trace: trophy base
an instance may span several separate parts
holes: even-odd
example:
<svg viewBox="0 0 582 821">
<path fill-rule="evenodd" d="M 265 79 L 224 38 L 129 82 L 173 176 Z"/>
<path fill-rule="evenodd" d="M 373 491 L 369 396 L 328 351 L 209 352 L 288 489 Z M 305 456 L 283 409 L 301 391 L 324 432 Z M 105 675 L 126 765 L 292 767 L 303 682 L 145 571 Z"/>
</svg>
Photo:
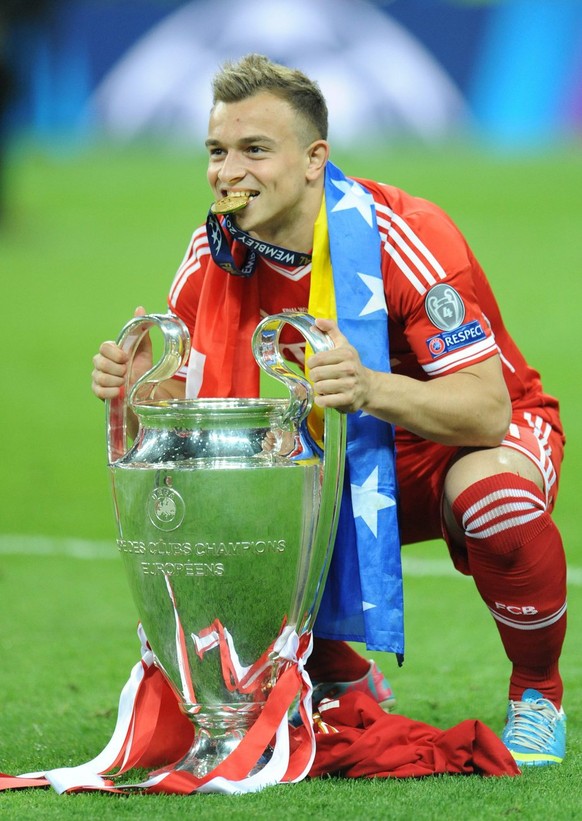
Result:
<svg viewBox="0 0 582 821">
<path fill-rule="evenodd" d="M 194 743 L 188 752 L 175 767 L 176 770 L 188 772 L 198 778 L 205 777 L 219 765 L 238 747 L 245 735 L 245 731 L 236 731 L 213 735 L 207 730 L 198 728 Z M 272 753 L 272 749 L 268 748 L 257 762 L 246 775 L 253 775 L 261 770 L 270 760 Z"/>
<path fill-rule="evenodd" d="M 230 705 L 221 705 L 207 706 L 195 714 L 187 713 L 195 728 L 195 737 L 192 747 L 176 766 L 175 769 L 188 772 L 198 778 L 206 776 L 226 759 L 239 745 L 260 714 L 264 703 L 238 705 L 237 710 Z M 270 759 L 272 751 L 269 747 L 246 775 L 251 775 L 261 770 Z"/>
</svg>

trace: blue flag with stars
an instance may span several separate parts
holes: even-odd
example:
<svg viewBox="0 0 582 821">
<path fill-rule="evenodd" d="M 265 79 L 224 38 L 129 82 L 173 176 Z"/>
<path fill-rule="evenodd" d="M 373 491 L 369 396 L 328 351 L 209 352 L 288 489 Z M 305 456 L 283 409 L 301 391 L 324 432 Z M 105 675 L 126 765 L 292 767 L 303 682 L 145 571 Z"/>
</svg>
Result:
<svg viewBox="0 0 582 821">
<path fill-rule="evenodd" d="M 368 649 L 393 652 L 402 660 L 404 649 L 402 576 L 397 508 L 397 488 L 394 453 L 394 433 L 392 425 L 359 411 L 348 415 L 347 426 L 348 433 L 344 487 L 336 541 L 329 574 L 315 626 L 316 635 L 326 638 L 365 642 Z M 390 373 L 387 309 L 380 264 L 380 241 L 373 197 L 361 184 L 346 177 L 329 161 L 326 167 L 325 194 L 331 263 L 339 329 L 357 350 L 364 365 L 376 371 Z"/>
</svg>

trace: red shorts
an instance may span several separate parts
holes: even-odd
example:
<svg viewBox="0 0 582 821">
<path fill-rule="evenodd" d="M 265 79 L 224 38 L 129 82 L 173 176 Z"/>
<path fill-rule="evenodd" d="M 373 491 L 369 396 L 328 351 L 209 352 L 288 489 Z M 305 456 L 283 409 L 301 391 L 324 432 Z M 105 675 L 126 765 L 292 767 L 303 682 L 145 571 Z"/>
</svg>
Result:
<svg viewBox="0 0 582 821">
<path fill-rule="evenodd" d="M 396 462 L 399 487 L 400 513 L 400 524 L 402 544 L 409 544 L 443 537 L 444 530 L 441 518 L 443 488 L 448 469 L 460 449 L 424 440 L 398 429 L 396 437 Z M 560 468 L 563 456 L 564 440 L 562 432 L 554 427 L 534 411 L 515 410 L 513 414 L 508 433 L 501 445 L 520 451 L 535 463 L 544 477 L 546 498 L 549 512 L 553 509 L 557 493 Z"/>
</svg>

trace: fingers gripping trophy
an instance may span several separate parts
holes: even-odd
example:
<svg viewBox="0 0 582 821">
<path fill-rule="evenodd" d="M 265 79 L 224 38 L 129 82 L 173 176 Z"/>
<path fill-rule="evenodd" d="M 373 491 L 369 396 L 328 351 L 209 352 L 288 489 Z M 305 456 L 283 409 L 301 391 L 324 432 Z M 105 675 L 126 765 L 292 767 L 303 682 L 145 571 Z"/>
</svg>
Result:
<svg viewBox="0 0 582 821">
<path fill-rule="evenodd" d="M 307 420 L 314 399 L 309 381 L 289 369 L 279 352 L 279 334 L 287 322 L 300 332 L 315 352 L 332 348 L 331 340 L 317 328 L 311 315 L 286 313 L 265 318 L 256 328 L 252 341 L 253 356 L 260 367 L 288 387 L 287 399 L 155 399 L 156 385 L 174 375 L 189 356 L 190 342 L 187 327 L 173 315 L 135 316 L 121 331 L 117 344 L 131 355 L 151 328 L 161 332 L 164 347 L 158 362 L 107 404 L 107 444 L 120 551 L 135 604 L 156 663 L 169 682 L 195 730 L 193 746 L 177 767 L 199 778 L 206 777 L 244 745 L 250 731 L 279 709 L 286 724 L 290 670 L 306 692 L 306 674 L 296 675 L 310 652 L 311 632 L 326 577 L 334 541 L 343 475 L 345 443 L 345 416 L 329 408 L 324 413 L 324 447 L 311 437 Z M 248 776 L 272 766 L 273 752 L 269 736 L 264 749 L 254 750 L 248 760 Z M 130 410 L 138 419 L 138 431 L 132 444 L 127 431 Z M 300 692 L 295 685 L 291 702 Z"/>
</svg>

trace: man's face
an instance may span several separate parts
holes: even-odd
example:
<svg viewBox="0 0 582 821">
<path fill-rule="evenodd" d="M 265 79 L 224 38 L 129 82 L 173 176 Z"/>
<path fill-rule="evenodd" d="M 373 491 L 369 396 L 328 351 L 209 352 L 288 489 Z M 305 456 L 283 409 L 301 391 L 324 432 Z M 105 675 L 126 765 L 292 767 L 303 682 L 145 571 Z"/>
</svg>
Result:
<svg viewBox="0 0 582 821">
<path fill-rule="evenodd" d="M 236 223 L 242 229 L 261 239 L 282 245 L 288 240 L 295 238 L 304 221 L 313 222 L 307 202 L 308 192 L 313 176 L 311 153 L 302 136 L 302 121 L 287 102 L 267 92 L 262 92 L 252 97 L 236 103 L 217 103 L 211 112 L 208 137 L 206 143 L 209 153 L 208 180 L 217 200 L 237 190 L 252 193 L 253 197 L 247 206 L 236 214 Z"/>
</svg>

